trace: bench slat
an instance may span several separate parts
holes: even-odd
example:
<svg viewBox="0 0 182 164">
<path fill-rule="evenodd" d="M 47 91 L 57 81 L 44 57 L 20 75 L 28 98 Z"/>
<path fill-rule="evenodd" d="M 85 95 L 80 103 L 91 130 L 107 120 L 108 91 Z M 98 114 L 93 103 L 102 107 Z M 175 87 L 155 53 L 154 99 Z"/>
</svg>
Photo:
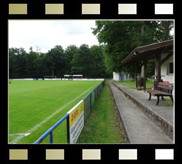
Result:
<svg viewBox="0 0 182 164">
<path fill-rule="evenodd" d="M 172 94 L 164 92 L 157 90 L 147 90 L 147 92 L 152 94 L 153 95 L 158 96 L 162 95 L 160 96 L 166 96 L 164 95 L 168 96 Z"/>
<path fill-rule="evenodd" d="M 173 87 L 166 86 L 159 84 L 158 83 L 157 88 L 162 88 L 170 90 L 173 90 Z"/>
<path fill-rule="evenodd" d="M 168 86 L 172 86 L 173 88 L 173 83 L 167 83 L 159 82 L 159 84 Z"/>
</svg>

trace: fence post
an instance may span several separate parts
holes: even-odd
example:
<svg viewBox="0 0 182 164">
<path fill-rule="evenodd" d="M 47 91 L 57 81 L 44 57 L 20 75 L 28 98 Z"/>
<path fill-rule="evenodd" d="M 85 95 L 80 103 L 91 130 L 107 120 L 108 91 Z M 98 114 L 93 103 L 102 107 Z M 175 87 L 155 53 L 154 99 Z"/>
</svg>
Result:
<svg viewBox="0 0 182 164">
<path fill-rule="evenodd" d="M 68 114 L 67 121 L 67 143 L 70 143 L 70 137 L 69 124 L 69 116 Z"/>
<path fill-rule="evenodd" d="M 91 91 L 90 98 L 90 110 L 92 110 L 92 93 Z"/>
<path fill-rule="evenodd" d="M 50 143 L 53 143 L 53 132 L 51 132 L 50 135 Z"/>
<path fill-rule="evenodd" d="M 97 90 L 97 97 L 98 95 L 98 86 L 96 90 Z"/>
<path fill-rule="evenodd" d="M 96 100 L 96 93 L 94 88 L 94 103 Z"/>
</svg>

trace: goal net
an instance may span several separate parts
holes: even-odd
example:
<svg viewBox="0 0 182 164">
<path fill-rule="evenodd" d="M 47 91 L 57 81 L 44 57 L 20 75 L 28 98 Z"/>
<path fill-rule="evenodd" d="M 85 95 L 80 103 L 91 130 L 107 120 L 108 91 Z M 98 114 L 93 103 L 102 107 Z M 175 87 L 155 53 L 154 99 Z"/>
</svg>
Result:
<svg viewBox="0 0 182 164">
<path fill-rule="evenodd" d="M 71 80 L 75 79 L 79 79 L 83 78 L 83 75 L 64 75 L 64 79 L 65 78 L 69 80 L 71 79 Z"/>
<path fill-rule="evenodd" d="M 44 76 L 44 80 L 49 80 L 58 78 L 55 76 Z"/>
</svg>

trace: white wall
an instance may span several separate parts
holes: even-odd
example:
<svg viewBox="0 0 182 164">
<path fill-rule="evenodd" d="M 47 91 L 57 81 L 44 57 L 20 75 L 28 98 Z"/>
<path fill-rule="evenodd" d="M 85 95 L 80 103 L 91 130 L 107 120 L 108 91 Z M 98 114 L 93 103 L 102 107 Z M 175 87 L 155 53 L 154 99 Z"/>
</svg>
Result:
<svg viewBox="0 0 182 164">
<path fill-rule="evenodd" d="M 119 73 L 115 72 L 113 72 L 113 80 L 118 81 L 119 81 Z"/>
<path fill-rule="evenodd" d="M 115 72 L 113 72 L 113 80 L 118 81 L 120 81 L 130 79 L 129 77 L 130 75 L 123 72 L 122 72 L 120 76 L 119 73 Z M 123 76 L 124 74 L 124 78 Z"/>
<path fill-rule="evenodd" d="M 170 74 L 169 71 L 169 63 L 173 62 L 173 54 L 169 59 L 162 64 L 161 69 L 161 77 L 162 75 L 161 79 L 164 81 L 169 81 L 169 83 L 174 83 L 174 74 L 175 73 Z M 163 53 L 161 56 L 161 60 L 167 56 L 168 54 L 167 53 Z M 157 66 L 155 63 L 155 77 L 157 74 Z M 174 68 L 173 68 L 173 72 L 174 72 Z M 174 67 L 174 63 L 173 66 Z"/>
</svg>

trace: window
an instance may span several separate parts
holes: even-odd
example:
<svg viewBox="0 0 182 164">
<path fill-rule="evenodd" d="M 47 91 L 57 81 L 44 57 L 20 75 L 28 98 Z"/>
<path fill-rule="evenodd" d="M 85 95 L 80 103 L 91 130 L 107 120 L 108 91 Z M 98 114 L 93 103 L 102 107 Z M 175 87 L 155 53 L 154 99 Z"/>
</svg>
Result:
<svg viewBox="0 0 182 164">
<path fill-rule="evenodd" d="M 173 63 L 169 63 L 169 74 L 172 74 L 173 72 Z"/>
</svg>

